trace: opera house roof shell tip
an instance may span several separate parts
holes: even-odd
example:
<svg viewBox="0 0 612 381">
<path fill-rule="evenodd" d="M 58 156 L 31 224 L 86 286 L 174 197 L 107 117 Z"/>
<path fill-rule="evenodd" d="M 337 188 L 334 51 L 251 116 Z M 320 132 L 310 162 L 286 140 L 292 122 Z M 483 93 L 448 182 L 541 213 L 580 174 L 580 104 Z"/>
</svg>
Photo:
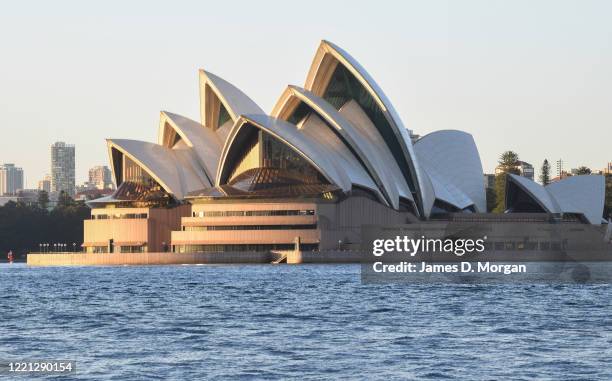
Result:
<svg viewBox="0 0 612 381">
<path fill-rule="evenodd" d="M 322 41 L 317 50 L 303 87 L 290 85 L 283 92 L 269 115 L 237 87 L 210 72 L 200 70 L 200 122 L 168 112 L 161 112 L 157 143 L 111 138 L 107 142 L 112 171 L 118 188 L 113 195 L 91 201 L 89 206 L 100 206 L 104 204 L 165 199 L 171 203 L 200 198 L 249 198 L 292 197 L 364 194 L 393 209 L 410 211 L 423 219 L 438 212 L 486 212 L 486 200 L 481 161 L 473 137 L 468 133 L 452 130 L 436 131 L 412 142 L 410 131 L 405 127 L 387 96 L 363 67 L 348 53 L 331 42 Z"/>
</svg>

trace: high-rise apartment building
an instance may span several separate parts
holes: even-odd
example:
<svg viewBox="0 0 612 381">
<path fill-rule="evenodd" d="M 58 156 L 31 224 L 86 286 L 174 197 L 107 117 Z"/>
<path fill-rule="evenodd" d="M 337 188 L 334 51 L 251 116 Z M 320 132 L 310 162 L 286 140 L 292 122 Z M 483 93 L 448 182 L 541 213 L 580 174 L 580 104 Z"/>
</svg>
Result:
<svg viewBox="0 0 612 381">
<path fill-rule="evenodd" d="M 89 184 L 93 187 L 100 190 L 105 189 L 112 189 L 113 185 L 111 178 L 111 173 L 110 169 L 106 166 L 95 166 L 89 169 Z"/>
<path fill-rule="evenodd" d="M 15 195 L 20 190 L 24 189 L 23 178 L 23 172 L 22 168 L 17 167 L 13 164 L 6 164 L 0 165 L 0 195 Z"/>
<path fill-rule="evenodd" d="M 62 142 L 57 142 L 51 146 L 51 191 L 57 192 L 64 191 L 74 197 L 75 191 L 75 146 L 73 145 Z"/>
</svg>

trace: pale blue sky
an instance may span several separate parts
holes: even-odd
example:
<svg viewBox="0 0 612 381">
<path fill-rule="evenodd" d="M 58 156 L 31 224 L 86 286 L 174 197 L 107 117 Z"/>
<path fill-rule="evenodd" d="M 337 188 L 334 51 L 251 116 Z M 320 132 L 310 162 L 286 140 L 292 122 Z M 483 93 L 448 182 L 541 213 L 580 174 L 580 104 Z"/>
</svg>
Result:
<svg viewBox="0 0 612 381">
<path fill-rule="evenodd" d="M 509 148 L 518 152 L 522 159 L 538 167 L 546 156 L 551 162 L 562 157 L 569 167 L 585 165 L 600 169 L 612 158 L 612 2 L 608 1 L 322 1 L 293 2 L 283 1 L 165 1 L 20 1 L 3 3 L 0 15 L 0 115 L 1 121 L 0 162 L 13 162 L 23 167 L 30 188 L 49 170 L 49 145 L 59 139 L 77 145 L 77 183 L 83 181 L 90 166 L 109 163 L 104 138 L 128 138 L 155 141 L 160 109 L 199 119 L 197 68 L 204 68 L 236 84 L 268 112 L 287 84 L 302 85 L 320 38 L 331 40 L 351 53 L 378 81 L 409 128 L 422 135 L 440 129 L 459 129 L 474 134 L 486 172 L 493 169 L 499 153 Z"/>
</svg>

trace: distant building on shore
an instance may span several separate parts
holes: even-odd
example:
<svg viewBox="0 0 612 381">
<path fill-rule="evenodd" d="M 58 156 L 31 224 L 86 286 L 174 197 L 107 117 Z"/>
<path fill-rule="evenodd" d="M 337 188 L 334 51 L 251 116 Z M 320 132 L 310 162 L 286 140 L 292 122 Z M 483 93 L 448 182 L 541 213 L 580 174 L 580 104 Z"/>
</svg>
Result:
<svg viewBox="0 0 612 381">
<path fill-rule="evenodd" d="M 106 189 L 113 189 L 113 184 L 111 176 L 111 170 L 106 166 L 95 166 L 89 169 L 89 183 L 92 188 L 101 190 Z"/>
<path fill-rule="evenodd" d="M 534 166 L 529 163 L 522 161 L 518 161 L 518 165 L 515 167 L 518 169 L 520 177 L 521 176 L 527 178 L 533 181 L 534 181 Z M 505 170 L 501 166 L 497 166 L 495 170 L 495 175 L 497 175 L 504 171 Z"/>
<path fill-rule="evenodd" d="M 78 201 L 84 201 L 91 200 L 102 197 L 112 195 L 114 191 L 113 189 L 99 189 L 95 188 L 83 189 L 79 189 L 77 186 L 77 192 L 75 195 L 74 199 Z"/>
<path fill-rule="evenodd" d="M 18 192 L 18 201 L 25 203 L 25 204 L 30 206 L 37 205 L 38 203 L 39 190 L 37 189 L 23 189 Z"/>
<path fill-rule="evenodd" d="M 16 195 L 19 190 L 23 189 L 24 186 L 23 181 L 23 172 L 22 168 L 17 167 L 11 163 L 9 163 L 0 165 L 0 196 L 5 195 Z"/>
<path fill-rule="evenodd" d="M 555 177 L 550 180 L 552 184 L 553 183 L 559 181 L 572 176 L 572 174 L 571 172 L 563 171 Z"/>
<path fill-rule="evenodd" d="M 62 142 L 56 142 L 51 147 L 51 191 L 60 193 L 63 190 L 71 196 L 74 196 L 75 192 L 75 146 L 73 145 Z"/>
<path fill-rule="evenodd" d="M 484 180 L 485 188 L 490 189 L 494 189 L 495 185 L 495 174 L 484 174 Z"/>
<path fill-rule="evenodd" d="M 20 198 L 17 196 L 0 196 L 0 207 L 6 206 L 5 205 L 9 202 L 18 202 Z"/>
<path fill-rule="evenodd" d="M 43 191 L 43 190 L 50 194 L 51 190 L 51 176 L 48 174 L 46 174 L 44 178 L 42 180 L 38 181 L 38 187 L 37 187 L 39 191 Z"/>
</svg>

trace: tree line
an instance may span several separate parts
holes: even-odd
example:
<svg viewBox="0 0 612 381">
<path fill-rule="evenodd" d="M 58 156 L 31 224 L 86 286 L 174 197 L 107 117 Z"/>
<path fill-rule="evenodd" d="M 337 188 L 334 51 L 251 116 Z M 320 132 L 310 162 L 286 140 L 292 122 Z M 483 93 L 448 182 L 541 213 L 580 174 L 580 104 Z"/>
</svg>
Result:
<svg viewBox="0 0 612 381">
<path fill-rule="evenodd" d="M 53 209 L 48 210 L 49 200 L 48 194 L 44 191 L 40 191 L 37 203 L 27 204 L 21 201 L 16 202 L 10 201 L 0 208 L 0 261 L 6 261 L 8 252 L 12 250 L 15 260 L 25 260 L 26 253 L 40 250 L 40 244 L 47 243 L 51 245 L 58 243 L 66 244 L 66 250 L 71 251 L 75 250 L 80 251 L 83 240 L 83 221 L 90 217 L 90 209 L 81 201 L 75 201 L 65 192 L 60 193 L 57 204 Z"/>
</svg>

